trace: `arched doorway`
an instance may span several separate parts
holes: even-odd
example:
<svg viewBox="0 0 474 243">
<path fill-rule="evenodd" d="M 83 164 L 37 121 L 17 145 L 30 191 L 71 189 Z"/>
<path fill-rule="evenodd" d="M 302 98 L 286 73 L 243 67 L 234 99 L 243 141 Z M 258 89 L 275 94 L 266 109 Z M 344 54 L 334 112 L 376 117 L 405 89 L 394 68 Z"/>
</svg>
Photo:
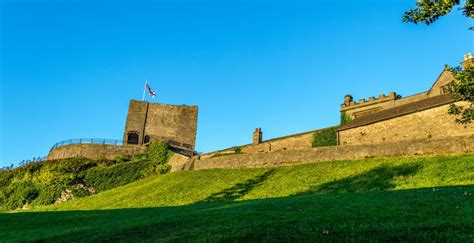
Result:
<svg viewBox="0 0 474 243">
<path fill-rule="evenodd" d="M 130 132 L 127 137 L 127 144 L 138 145 L 139 139 L 139 135 L 135 132 Z"/>
<path fill-rule="evenodd" d="M 144 138 L 144 142 L 145 144 L 150 142 L 150 136 L 148 135 L 147 134 Z"/>
</svg>

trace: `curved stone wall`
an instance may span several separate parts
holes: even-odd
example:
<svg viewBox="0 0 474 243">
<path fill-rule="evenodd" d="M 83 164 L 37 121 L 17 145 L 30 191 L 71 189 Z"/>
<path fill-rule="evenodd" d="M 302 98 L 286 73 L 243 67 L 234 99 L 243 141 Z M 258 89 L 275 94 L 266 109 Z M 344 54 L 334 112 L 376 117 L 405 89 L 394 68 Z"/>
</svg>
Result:
<svg viewBox="0 0 474 243">
<path fill-rule="evenodd" d="M 138 153 L 143 153 L 147 151 L 147 147 L 143 146 L 132 146 L 128 145 L 120 146 L 115 145 L 93 144 L 73 144 L 57 147 L 50 151 L 47 157 L 47 160 L 81 157 L 95 159 L 99 159 L 103 158 L 108 159 L 113 159 L 120 156 L 128 157 Z"/>
</svg>

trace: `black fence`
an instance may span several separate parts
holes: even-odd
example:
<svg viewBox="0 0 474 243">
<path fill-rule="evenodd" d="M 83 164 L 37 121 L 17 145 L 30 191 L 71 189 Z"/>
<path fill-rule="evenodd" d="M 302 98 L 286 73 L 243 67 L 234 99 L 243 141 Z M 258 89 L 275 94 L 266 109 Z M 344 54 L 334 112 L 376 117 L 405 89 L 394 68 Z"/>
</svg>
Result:
<svg viewBox="0 0 474 243">
<path fill-rule="evenodd" d="M 50 151 L 54 149 L 55 148 L 67 145 L 78 144 L 98 144 L 115 145 L 119 146 L 123 145 L 123 140 L 106 139 L 92 138 L 82 138 L 80 139 L 74 139 L 64 140 L 57 143 L 50 149 Z"/>
</svg>

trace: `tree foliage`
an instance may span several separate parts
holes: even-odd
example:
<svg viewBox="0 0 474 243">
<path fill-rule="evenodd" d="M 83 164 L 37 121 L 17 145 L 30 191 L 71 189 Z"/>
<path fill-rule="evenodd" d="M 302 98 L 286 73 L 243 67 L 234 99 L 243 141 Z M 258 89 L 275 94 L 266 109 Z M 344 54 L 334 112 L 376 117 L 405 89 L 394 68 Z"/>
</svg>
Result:
<svg viewBox="0 0 474 243">
<path fill-rule="evenodd" d="M 466 101 L 466 105 L 460 105 L 452 104 L 449 110 L 449 114 L 457 116 L 456 121 L 461 124 L 467 124 L 474 120 L 474 110 L 473 106 L 474 98 L 474 86 L 473 65 L 466 65 L 463 70 L 461 67 L 451 68 L 451 70 L 455 79 L 451 87 L 450 92 L 457 101 Z M 451 12 L 454 7 L 461 5 L 460 9 L 465 17 L 474 18 L 474 0 L 419 0 L 416 4 L 417 8 L 405 12 L 402 22 L 409 22 L 417 24 L 421 22 L 429 25 L 437 20 L 441 17 Z M 469 28 L 473 30 L 474 26 Z"/>
<path fill-rule="evenodd" d="M 469 18 L 474 18 L 474 0 L 467 0 L 463 1 L 459 0 L 421 0 L 416 3 L 417 7 L 406 12 L 402 20 L 404 22 L 409 22 L 417 24 L 420 23 L 425 23 L 426 25 L 430 25 L 441 17 L 451 12 L 455 6 L 461 5 L 463 6 L 458 9 L 462 10 L 463 15 Z M 473 27 L 470 28 L 472 31 Z"/>
<path fill-rule="evenodd" d="M 466 65 L 463 69 L 459 67 L 453 68 L 451 70 L 456 81 L 451 85 L 450 90 L 454 98 L 458 101 L 466 101 L 466 105 L 461 105 L 451 104 L 449 111 L 449 115 L 450 114 L 457 116 L 456 122 L 463 124 L 467 124 L 474 120 L 474 109 L 473 105 L 474 101 L 474 65 Z"/>
</svg>

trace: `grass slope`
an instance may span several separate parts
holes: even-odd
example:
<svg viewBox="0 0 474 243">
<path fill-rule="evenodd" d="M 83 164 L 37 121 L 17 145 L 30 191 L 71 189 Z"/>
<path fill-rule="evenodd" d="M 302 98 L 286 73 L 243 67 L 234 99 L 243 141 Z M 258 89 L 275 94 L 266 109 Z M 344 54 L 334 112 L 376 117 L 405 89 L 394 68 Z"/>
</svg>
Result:
<svg viewBox="0 0 474 243">
<path fill-rule="evenodd" d="M 37 208 L 37 212 L 26 212 L 0 215 L 0 240 L 148 240 L 255 240 L 346 240 L 472 241 L 474 237 L 474 195 L 474 155 L 446 157 L 373 159 L 322 163 L 277 168 L 191 171 L 178 172 L 149 178 L 98 194 L 59 205 Z"/>
</svg>

